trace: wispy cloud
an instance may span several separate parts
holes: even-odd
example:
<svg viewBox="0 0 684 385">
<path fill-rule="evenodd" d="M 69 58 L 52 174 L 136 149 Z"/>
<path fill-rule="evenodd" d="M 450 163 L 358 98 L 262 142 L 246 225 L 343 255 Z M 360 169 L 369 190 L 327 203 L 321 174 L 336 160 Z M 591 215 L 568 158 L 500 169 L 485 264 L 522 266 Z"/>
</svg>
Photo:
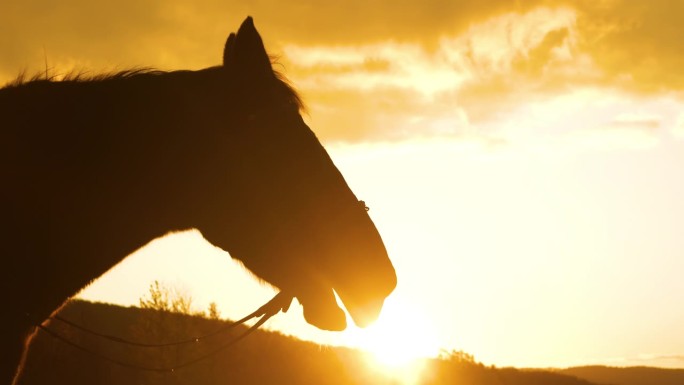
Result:
<svg viewBox="0 0 684 385">
<path fill-rule="evenodd" d="M 319 102 L 316 114 L 334 114 L 345 98 L 335 97 L 341 92 L 372 106 L 343 110 L 356 115 L 373 114 L 375 119 L 358 119 L 354 132 L 363 132 L 370 138 L 401 139 L 407 137 L 437 135 L 453 135 L 462 137 L 487 136 L 492 134 L 478 129 L 476 123 L 494 117 L 518 95 L 538 86 L 538 80 L 533 87 L 525 81 L 529 74 L 540 71 L 536 58 L 541 55 L 558 64 L 573 58 L 569 53 L 572 43 L 568 31 L 574 23 L 574 13 L 568 8 L 539 8 L 526 13 L 500 15 L 481 24 L 474 24 L 461 35 L 441 35 L 432 49 L 418 43 L 405 43 L 387 42 L 350 46 L 320 46 L 288 45 L 284 47 L 285 57 L 297 80 L 297 85 Z M 325 137 L 332 139 L 351 140 L 358 137 L 349 135 L 350 129 L 342 125 L 326 125 Z M 550 44 L 547 36 L 559 30 L 564 32 Z M 521 70 L 517 69 L 522 61 L 528 64 Z M 340 121 L 331 117 L 328 122 Z M 545 54 L 539 53 L 541 45 Z"/>
<path fill-rule="evenodd" d="M 661 123 L 662 117 L 653 114 L 621 113 L 608 122 L 597 126 L 583 129 L 574 130 L 569 133 L 569 138 L 574 141 L 578 145 L 590 149 L 642 149 L 654 147 L 659 142 L 661 133 Z"/>
<path fill-rule="evenodd" d="M 669 354 L 664 355 L 648 354 L 643 354 L 638 357 L 637 360 L 648 361 L 665 361 L 684 362 L 684 354 Z"/>
<path fill-rule="evenodd" d="M 617 76 L 607 71 L 596 58 L 606 47 L 600 48 L 604 37 L 617 32 L 609 23 L 588 23 L 595 15 L 601 15 L 603 10 L 565 4 L 497 14 L 469 25 L 456 34 L 441 34 L 434 45 L 419 42 L 403 43 L 393 41 L 354 45 L 308 46 L 304 44 L 291 44 L 284 47 L 285 54 L 301 88 L 319 102 L 313 114 L 336 114 L 341 100 L 333 95 L 342 91 L 348 98 L 362 100 L 364 105 L 342 110 L 360 117 L 353 129 L 333 122 L 344 122 L 331 116 L 325 119 L 323 138 L 349 140 L 400 139 L 408 137 L 450 134 L 461 137 L 496 137 L 510 143 L 531 139 L 538 144 L 542 139 L 561 132 L 561 136 L 541 145 L 552 145 L 562 141 L 564 147 L 573 146 L 585 149 L 627 149 L 650 148 L 659 143 L 663 121 L 672 120 L 671 109 L 649 102 L 651 111 L 638 107 L 638 103 L 614 102 L 617 95 L 622 101 L 637 98 L 641 91 L 630 83 L 636 80 L 624 74 Z M 601 33 L 590 38 L 587 34 L 596 32 L 601 24 Z M 629 114 L 636 108 L 641 111 L 639 116 Z M 369 113 L 374 118 L 362 118 Z"/>
<path fill-rule="evenodd" d="M 672 133 L 676 138 L 684 140 L 684 113 L 680 113 L 678 117 L 677 118 L 676 122 L 672 129 Z"/>
</svg>

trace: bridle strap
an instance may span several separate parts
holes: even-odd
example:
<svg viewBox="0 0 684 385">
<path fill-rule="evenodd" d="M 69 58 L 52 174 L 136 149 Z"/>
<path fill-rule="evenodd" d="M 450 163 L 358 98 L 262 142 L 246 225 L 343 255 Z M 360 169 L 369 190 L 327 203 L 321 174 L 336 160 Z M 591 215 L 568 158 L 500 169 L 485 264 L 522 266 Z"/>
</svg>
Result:
<svg viewBox="0 0 684 385">
<path fill-rule="evenodd" d="M 107 356 L 99 352 L 92 350 L 70 340 L 49 327 L 45 322 L 37 326 L 41 330 L 64 343 L 84 352 L 121 366 L 144 371 L 161 372 L 169 373 L 194 364 L 207 358 L 233 345 L 253 332 L 280 311 L 286 312 L 294 297 L 280 292 L 269 301 L 254 312 L 231 324 L 205 335 L 175 342 L 151 344 L 133 341 L 118 337 L 96 332 L 56 315 L 49 318 L 62 322 L 69 326 L 95 336 L 119 343 L 142 348 L 158 348 L 196 343 L 225 332 L 253 318 L 259 318 L 257 322 L 241 334 L 215 349 L 205 354 L 181 364 L 168 367 L 151 367 L 129 363 Z"/>
</svg>

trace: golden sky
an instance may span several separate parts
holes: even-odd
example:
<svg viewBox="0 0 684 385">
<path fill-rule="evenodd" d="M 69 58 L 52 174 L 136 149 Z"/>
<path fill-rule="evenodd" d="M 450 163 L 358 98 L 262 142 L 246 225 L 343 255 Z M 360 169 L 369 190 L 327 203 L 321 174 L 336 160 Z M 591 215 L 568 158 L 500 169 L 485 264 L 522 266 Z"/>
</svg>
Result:
<svg viewBox="0 0 684 385">
<path fill-rule="evenodd" d="M 508 118 L 507 114 L 530 104 L 557 101 L 579 92 L 615 93 L 635 99 L 680 93 L 684 86 L 682 42 L 684 27 L 677 19 L 684 9 L 681 1 L 500 1 L 478 2 L 440 1 L 401 1 L 289 2 L 287 7 L 271 1 L 162 1 L 105 3 L 70 0 L 58 3 L 41 1 L 2 3 L 0 81 L 14 78 L 22 69 L 32 73 L 45 70 L 45 58 L 52 73 L 59 74 L 73 69 L 99 71 L 146 65 L 163 69 L 200 68 L 218 64 L 218 51 L 226 36 L 248 14 L 254 15 L 269 48 L 281 58 L 284 69 L 306 96 L 322 138 L 348 140 L 394 140 L 417 136 L 472 134 L 473 125 L 480 138 L 498 143 L 507 139 L 508 133 L 499 133 L 487 123 Z M 654 122 L 647 116 L 616 117 L 606 123 L 649 131 Z"/>
<path fill-rule="evenodd" d="M 2 1 L 0 5 L 0 84 L 24 71 L 31 74 L 47 70 L 54 76 L 78 69 L 97 72 L 145 66 L 167 69 L 196 69 L 219 64 L 225 37 L 251 14 L 270 51 L 279 58 L 277 66 L 302 93 L 308 108 L 307 119 L 359 196 L 367 202 L 397 266 L 400 284 L 393 302 L 414 310 L 434 333 L 426 337 L 442 347 L 464 349 L 485 362 L 499 365 L 560 366 L 591 363 L 638 364 L 684 367 L 684 279 L 684 238 L 680 234 L 684 224 L 684 71 L 684 2 L 678 0 L 496 1 L 288 1 L 182 1 L 178 0 L 99 2 L 75 0 L 57 1 Z M 158 253 L 176 253 L 175 267 L 158 275 L 183 280 L 200 304 L 218 290 L 247 292 L 238 272 L 230 273 L 235 286 L 223 287 L 225 279 L 185 279 L 183 274 L 201 276 L 207 265 L 188 266 L 177 244 L 199 244 L 198 236 L 186 235 Z M 134 303 L 151 281 L 154 256 L 132 261 L 125 274 L 140 274 L 139 283 L 122 288 L 113 277 L 90 296 Z M 294 313 L 272 327 L 325 342 L 330 337 L 305 328 Z M 229 297 L 223 301 L 224 315 L 250 311 L 268 292 L 238 300 Z M 205 245 L 184 253 L 216 252 Z"/>
</svg>

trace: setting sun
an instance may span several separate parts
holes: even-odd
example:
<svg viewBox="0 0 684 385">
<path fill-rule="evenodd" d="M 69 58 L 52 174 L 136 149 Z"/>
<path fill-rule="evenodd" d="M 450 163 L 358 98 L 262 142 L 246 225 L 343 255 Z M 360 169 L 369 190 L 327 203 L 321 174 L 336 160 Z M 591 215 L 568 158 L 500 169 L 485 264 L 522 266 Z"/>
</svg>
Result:
<svg viewBox="0 0 684 385">
<path fill-rule="evenodd" d="M 423 368 L 423 359 L 431 357 L 436 357 L 439 353 L 439 347 L 433 324 L 423 316 L 418 308 L 392 295 L 387 301 L 379 318 L 374 324 L 365 329 L 351 328 L 345 332 L 345 339 L 349 345 L 359 347 L 368 353 L 367 361 L 374 369 L 386 375 L 402 379 L 402 383 L 411 383 L 410 379 L 418 377 Z"/>
</svg>

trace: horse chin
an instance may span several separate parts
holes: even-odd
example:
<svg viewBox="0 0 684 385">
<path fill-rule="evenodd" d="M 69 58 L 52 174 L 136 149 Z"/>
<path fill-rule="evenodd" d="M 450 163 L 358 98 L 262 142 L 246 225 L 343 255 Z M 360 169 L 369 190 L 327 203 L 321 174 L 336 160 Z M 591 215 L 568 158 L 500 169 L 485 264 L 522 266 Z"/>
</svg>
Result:
<svg viewBox="0 0 684 385">
<path fill-rule="evenodd" d="M 337 304 L 332 290 L 328 290 L 324 295 L 303 295 L 298 296 L 298 300 L 302 304 L 304 319 L 310 324 L 322 330 L 335 331 L 341 331 L 346 329 L 347 325 L 345 313 Z"/>
<path fill-rule="evenodd" d="M 330 331 L 341 331 L 345 330 L 347 326 L 345 314 L 341 309 L 337 308 L 336 311 L 330 312 L 331 311 L 324 312 L 316 311 L 319 309 L 304 306 L 304 310 L 303 311 L 305 320 L 310 324 L 315 326 L 320 329 Z"/>
</svg>

